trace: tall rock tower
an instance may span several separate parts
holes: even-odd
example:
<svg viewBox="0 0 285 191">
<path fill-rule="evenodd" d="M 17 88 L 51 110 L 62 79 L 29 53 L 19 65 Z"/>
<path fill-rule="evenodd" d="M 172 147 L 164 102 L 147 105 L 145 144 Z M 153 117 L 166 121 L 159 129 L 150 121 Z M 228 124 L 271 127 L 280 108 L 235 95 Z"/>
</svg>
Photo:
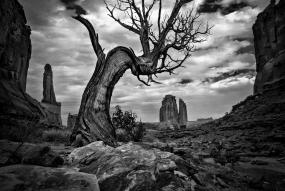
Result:
<svg viewBox="0 0 285 191">
<path fill-rule="evenodd" d="M 162 105 L 160 109 L 160 122 L 167 122 L 171 124 L 172 125 L 177 126 L 178 124 L 178 111 L 177 107 L 176 100 L 175 96 L 170 95 L 166 95 L 163 100 L 162 103 Z"/>
<path fill-rule="evenodd" d="M 48 113 L 48 122 L 54 125 L 62 125 L 61 114 L 61 103 L 57 102 L 56 99 L 53 84 L 53 77 L 52 68 L 50 64 L 46 64 L 44 68 L 43 81 L 43 98 L 41 104 L 46 110 Z"/>
<path fill-rule="evenodd" d="M 163 100 L 162 103 L 162 105 L 160 109 L 160 122 L 164 122 L 167 123 L 168 126 L 171 126 L 171 128 L 185 128 L 187 124 L 188 119 L 187 118 L 187 110 L 185 102 L 181 99 L 179 99 L 179 113 L 178 110 L 175 96 L 170 95 L 166 95 Z"/>
<path fill-rule="evenodd" d="M 187 114 L 187 108 L 185 102 L 181 99 L 179 99 L 179 121 L 180 127 L 182 127 L 186 128 L 187 123 L 188 119 Z"/>
<path fill-rule="evenodd" d="M 53 75 L 52 68 L 50 64 L 46 64 L 44 68 L 43 81 L 43 97 L 42 102 L 50 103 L 51 104 L 55 104 L 57 103 L 56 100 L 53 84 Z"/>
</svg>

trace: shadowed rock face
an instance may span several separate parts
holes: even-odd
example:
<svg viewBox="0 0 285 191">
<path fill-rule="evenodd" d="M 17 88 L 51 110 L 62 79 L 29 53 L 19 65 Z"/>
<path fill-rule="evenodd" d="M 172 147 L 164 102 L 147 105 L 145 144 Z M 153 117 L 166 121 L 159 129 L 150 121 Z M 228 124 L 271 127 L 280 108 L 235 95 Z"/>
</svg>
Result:
<svg viewBox="0 0 285 191">
<path fill-rule="evenodd" d="M 44 68 L 45 72 L 44 70 L 43 85 L 43 98 L 42 102 L 50 103 L 51 104 L 55 104 L 57 103 L 56 100 L 53 84 L 53 75 L 52 68 L 50 64 L 46 64 Z"/>
<path fill-rule="evenodd" d="M 26 25 L 26 18 L 24 14 L 22 6 L 18 2 L 14 0 L 11 1 L 7 0 L 1 0 L 0 5 L 0 21 L 1 25 L 0 38 L 0 77 L 5 79 L 17 81 L 20 87 L 24 92 L 26 89 L 26 85 L 27 73 L 29 65 L 29 61 L 31 56 L 31 44 L 30 35 L 31 31 L 29 26 Z"/>
<path fill-rule="evenodd" d="M 29 164 L 50 167 L 56 167 L 62 165 L 64 161 L 62 157 L 57 153 L 52 150 L 49 146 L 35 144 L 14 142 L 6 140 L 0 140 L 0 166 L 4 166 L 23 163 L 21 164 Z"/>
<path fill-rule="evenodd" d="M 44 70 L 45 70 L 43 76 L 43 98 L 41 104 L 46 110 L 48 115 L 47 116 L 49 123 L 53 124 L 54 125 L 60 125 L 62 124 L 61 115 L 61 103 L 56 101 L 56 98 L 54 90 L 53 81 L 53 75 L 52 68 L 50 64 L 46 64 Z"/>
<path fill-rule="evenodd" d="M 188 119 L 187 116 L 187 108 L 185 102 L 181 99 L 179 99 L 179 122 L 180 126 L 186 126 L 187 124 Z"/>
<path fill-rule="evenodd" d="M 168 122 L 172 124 L 177 125 L 178 123 L 178 111 L 175 96 L 170 95 L 166 95 L 163 100 L 162 103 L 162 105 L 160 109 L 160 122 Z"/>
<path fill-rule="evenodd" d="M 274 89 L 279 89 L 282 85 L 284 89 L 285 73 L 285 11 L 285 2 L 281 1 L 275 6 L 275 1 L 271 1 L 271 3 L 263 12 L 258 15 L 256 22 L 253 27 L 254 40 L 255 48 L 255 52 L 257 69 L 257 74 L 255 83 L 254 88 L 254 93 L 261 93 L 267 90 Z"/>
<path fill-rule="evenodd" d="M 1 0 L 0 3 L 0 71 L 0 114 L 2 127 L 5 122 L 5 117 L 22 117 L 32 119 L 34 120 L 45 119 L 45 112 L 38 102 L 25 93 L 26 85 L 27 73 L 29 65 L 29 60 L 31 56 L 31 52 L 30 27 L 26 25 L 26 18 L 22 6 L 15 0 Z"/>
</svg>

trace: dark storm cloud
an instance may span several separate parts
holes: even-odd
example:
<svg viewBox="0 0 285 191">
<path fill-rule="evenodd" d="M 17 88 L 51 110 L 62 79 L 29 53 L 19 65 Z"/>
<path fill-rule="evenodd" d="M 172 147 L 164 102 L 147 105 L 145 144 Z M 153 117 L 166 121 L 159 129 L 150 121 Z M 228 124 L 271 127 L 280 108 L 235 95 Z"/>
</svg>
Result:
<svg viewBox="0 0 285 191">
<path fill-rule="evenodd" d="M 193 82 L 193 80 L 189 78 L 182 78 L 184 79 L 180 79 L 182 80 L 177 83 L 181 84 L 188 84 Z"/>
<path fill-rule="evenodd" d="M 240 76 L 247 76 L 249 78 L 253 78 L 251 77 L 255 76 L 255 70 L 253 69 L 238 69 L 240 70 L 235 70 L 228 72 L 223 73 L 219 73 L 219 75 L 214 77 L 209 77 L 204 80 L 203 83 L 213 83 L 217 82 L 230 78 Z"/>
<path fill-rule="evenodd" d="M 66 9 L 70 10 L 74 10 L 77 15 L 86 15 L 87 13 L 87 12 L 84 8 L 77 4 L 78 2 L 78 0 L 60 0 L 66 7 Z"/>
<path fill-rule="evenodd" d="M 57 9 L 58 5 L 58 0 L 46 0 L 42 1 L 36 0 L 19 0 L 22 5 L 23 5 L 28 22 L 29 26 L 30 24 L 32 28 L 32 30 L 38 30 L 39 28 L 52 25 L 52 19 L 59 13 Z"/>
<path fill-rule="evenodd" d="M 223 15 L 227 15 L 228 14 L 239 10 L 245 7 L 251 6 L 248 3 L 244 2 L 234 2 L 232 3 L 231 3 L 227 6 L 226 7 L 222 7 L 221 12 Z"/>
<path fill-rule="evenodd" d="M 32 28 L 32 30 L 37 30 L 43 27 L 47 27 L 51 25 L 53 25 L 53 19 L 56 17 L 60 16 L 61 12 L 58 8 L 63 5 L 68 9 L 76 9 L 77 12 L 83 14 L 85 13 L 85 9 L 81 8 L 83 7 L 87 9 L 88 11 L 92 12 L 96 12 L 100 7 L 104 6 L 104 1 L 102 0 L 86 0 L 80 3 L 80 5 L 74 4 L 79 1 L 77 0 L 19 0 L 19 2 L 23 5 L 28 22 L 28 23 Z"/>
<path fill-rule="evenodd" d="M 76 0 L 58 0 L 60 1 L 65 5 L 67 9 L 71 10 L 75 10 L 75 13 L 79 15 L 84 14 L 82 15 L 86 15 L 88 13 L 87 10 L 91 11 L 92 12 L 97 12 L 99 8 L 105 5 L 104 2 L 104 0 L 86 0 L 82 1 Z"/>
<path fill-rule="evenodd" d="M 244 41 L 248 41 L 250 44 L 247 46 L 243 47 L 236 51 L 236 54 L 243 54 L 247 53 L 250 54 L 254 54 L 255 50 L 254 49 L 254 44 L 253 40 L 254 42 L 253 38 L 234 38 L 236 39 L 232 39 L 240 42 Z"/>
<path fill-rule="evenodd" d="M 203 13 L 214 13 L 220 11 L 223 15 L 227 15 L 228 14 L 236 11 L 248 6 L 252 6 L 250 4 L 244 1 L 240 1 L 236 0 L 228 4 L 224 4 L 223 5 L 222 0 L 205 0 L 204 3 L 199 6 L 198 12 Z"/>
<path fill-rule="evenodd" d="M 236 53 L 237 54 L 243 54 L 247 53 L 250 54 L 254 54 L 254 46 L 255 45 L 251 44 L 250 45 L 239 49 Z"/>
<path fill-rule="evenodd" d="M 205 0 L 204 3 L 199 6 L 198 11 L 198 12 L 203 13 L 212 13 L 216 12 L 222 8 L 221 2 L 223 1 L 221 0 Z"/>
</svg>

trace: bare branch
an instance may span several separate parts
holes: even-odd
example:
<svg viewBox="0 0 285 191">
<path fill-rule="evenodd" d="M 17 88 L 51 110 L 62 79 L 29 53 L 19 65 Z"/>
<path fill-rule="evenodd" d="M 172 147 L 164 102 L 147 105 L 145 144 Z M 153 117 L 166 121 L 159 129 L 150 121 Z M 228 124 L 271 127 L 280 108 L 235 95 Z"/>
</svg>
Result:
<svg viewBox="0 0 285 191">
<path fill-rule="evenodd" d="M 115 6 L 112 7 L 114 8 L 110 8 L 108 4 L 105 2 L 106 7 L 109 12 L 109 16 L 112 18 L 118 23 L 125 28 L 139 35 L 140 34 L 140 30 L 139 32 L 138 28 L 134 28 L 134 27 L 122 22 L 121 20 L 115 17 L 114 12 L 115 9 L 120 9 L 118 10 L 124 11 L 124 9 L 118 8 Z M 136 18 L 132 17 L 130 18 L 133 18 L 133 22 L 134 20 L 133 24 L 138 27 L 139 26 L 135 24 L 135 20 L 134 19 Z"/>
<path fill-rule="evenodd" d="M 117 5 L 106 5 L 109 12 L 109 16 L 125 28 L 139 35 L 141 44 L 143 51 L 143 55 L 138 58 L 138 62 L 134 64 L 132 71 L 138 78 L 138 80 L 147 85 L 151 82 L 155 82 L 152 77 L 153 74 L 166 72 L 173 74 L 174 70 L 182 66 L 185 61 L 190 57 L 192 52 L 195 51 L 195 44 L 200 43 L 206 40 L 205 36 L 209 35 L 211 27 L 207 24 L 205 27 L 199 20 L 200 15 L 192 7 L 188 12 L 180 13 L 183 6 L 193 1 L 194 0 L 175 0 L 173 8 L 169 15 L 165 14 L 163 17 L 162 8 L 163 10 L 162 0 L 152 0 L 148 5 L 145 0 L 141 0 L 140 6 L 133 0 L 117 0 Z M 158 31 L 154 31 L 152 23 L 150 23 L 151 12 L 157 2 L 158 4 L 157 27 Z M 128 16 L 130 24 L 121 21 L 114 13 L 116 11 L 121 12 Z M 174 59 L 169 52 L 185 53 L 182 59 Z M 146 82 L 140 79 L 139 75 L 148 75 L 148 81 Z M 150 43 L 152 43 L 152 49 L 150 49 Z M 159 62 L 161 64 L 157 66 Z"/>
<path fill-rule="evenodd" d="M 159 39 L 161 35 L 161 18 L 162 4 L 162 0 L 159 0 L 159 4 L 158 19 L 158 27 Z"/>
<path fill-rule="evenodd" d="M 97 56 L 98 60 L 102 63 L 104 63 L 105 59 L 105 56 L 104 51 L 101 46 L 99 42 L 99 38 L 97 33 L 96 33 L 94 28 L 90 22 L 86 19 L 82 17 L 79 15 L 75 16 L 72 17 L 77 20 L 83 24 L 88 30 L 91 42 L 94 50 Z"/>
</svg>

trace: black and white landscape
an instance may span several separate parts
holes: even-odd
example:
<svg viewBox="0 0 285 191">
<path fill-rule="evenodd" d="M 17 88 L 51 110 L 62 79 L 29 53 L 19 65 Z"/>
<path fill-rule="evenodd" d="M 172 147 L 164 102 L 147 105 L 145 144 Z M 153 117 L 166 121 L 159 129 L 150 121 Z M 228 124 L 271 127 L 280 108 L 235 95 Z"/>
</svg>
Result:
<svg viewBox="0 0 285 191">
<path fill-rule="evenodd" d="M 0 191 L 45 190 L 136 191 L 140 190 L 183 191 L 285 191 L 285 1 L 264 0 L 57 0 L 0 0 Z"/>
</svg>

